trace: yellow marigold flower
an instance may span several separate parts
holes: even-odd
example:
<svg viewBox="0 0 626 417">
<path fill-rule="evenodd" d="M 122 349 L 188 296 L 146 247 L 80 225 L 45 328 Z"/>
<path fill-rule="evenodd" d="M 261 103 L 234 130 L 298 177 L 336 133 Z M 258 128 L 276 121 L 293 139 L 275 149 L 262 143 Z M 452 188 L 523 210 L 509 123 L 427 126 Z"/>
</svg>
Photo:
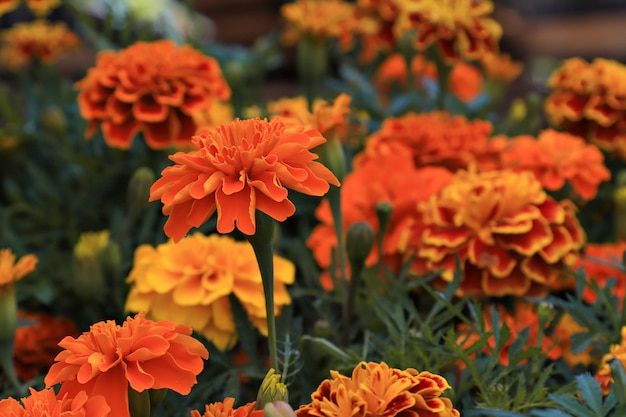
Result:
<svg viewBox="0 0 626 417">
<path fill-rule="evenodd" d="M 55 8 L 61 5 L 61 0 L 25 0 L 25 2 L 34 14 L 39 17 L 43 17 L 47 15 Z"/>
<path fill-rule="evenodd" d="M 489 17 L 494 7 L 491 0 L 421 0 L 406 3 L 406 7 L 402 7 L 400 21 L 396 26 L 396 31 L 403 32 L 413 29 L 417 30 L 416 46 L 421 52 L 435 42 L 444 58 L 453 61 L 460 58 L 466 60 L 476 60 L 488 53 L 498 52 L 498 43 L 502 35 L 502 28 L 496 21 Z"/>
<path fill-rule="evenodd" d="M 81 234 L 77 243 L 74 247 L 74 257 L 81 259 L 88 259 L 97 258 L 102 250 L 109 242 L 110 234 L 108 230 L 97 232 L 86 232 Z"/>
<path fill-rule="evenodd" d="M 15 24 L 12 28 L 3 31 L 0 37 L 0 61 L 9 68 L 15 70 L 35 59 L 48 64 L 54 63 L 59 57 L 79 45 L 79 38 L 63 22 L 49 23 L 44 20 Z"/>
<path fill-rule="evenodd" d="M 2 249 L 0 252 L 0 286 L 13 283 L 21 279 L 26 275 L 34 271 L 38 260 L 36 256 L 32 254 L 26 255 L 22 257 L 16 262 L 16 256 L 8 249 Z"/>
<path fill-rule="evenodd" d="M 0 0 L 0 16 L 1 16 L 13 10 L 19 6 L 20 0 Z"/>
<path fill-rule="evenodd" d="M 336 371 L 330 371 L 331 379 L 325 379 L 311 396 L 312 402 L 296 410 L 296 417 L 339 417 L 362 416 L 383 416 L 392 417 L 404 415 L 442 417 L 457 417 L 461 415 L 453 406 L 450 399 L 441 397 L 442 393 L 451 387 L 443 376 L 424 371 L 420 372 L 412 368 L 404 370 L 391 368 L 385 363 L 361 362 L 354 368 L 351 377 L 345 376 Z"/>
<path fill-rule="evenodd" d="M 215 344 L 218 349 L 225 350 L 231 348 L 238 339 L 229 298 L 231 293 L 239 300 L 251 321 L 263 335 L 267 335 L 266 313 L 261 276 L 252 247 L 247 241 L 238 242 L 226 235 L 205 235 L 196 232 L 175 244 L 171 241 L 157 246 L 140 245 L 135 252 L 134 265 L 127 279 L 132 286 L 126 302 L 126 311 L 144 311 L 154 320 L 168 319 L 189 325 Z M 276 255 L 274 261 L 275 276 L 274 291 L 275 314 L 278 315 L 283 307 L 291 303 L 285 284 L 293 283 L 296 269 L 291 262 Z"/>
<path fill-rule="evenodd" d="M 463 274 L 457 295 L 472 295 L 480 298 L 494 296 L 543 296 L 553 289 L 561 289 L 571 284 L 571 279 L 564 269 L 573 265 L 585 240 L 585 233 L 575 215 L 575 206 L 568 199 L 558 202 L 548 196 L 532 172 L 493 171 L 478 173 L 470 171 L 459 171 L 450 185 L 429 200 L 424 209 L 425 229 L 418 229 L 414 239 L 422 242 L 418 252 L 419 257 L 426 260 L 426 265 L 430 271 L 444 270 L 441 278 L 448 283 L 453 279 L 456 263 L 456 257 L 460 258 Z"/>
<path fill-rule="evenodd" d="M 226 124 L 232 121 L 234 117 L 234 113 L 232 105 L 228 102 L 216 98 L 208 108 L 192 114 L 192 117 L 197 127 L 196 131 L 199 132 L 206 129 L 214 129 L 224 124 Z"/>
<path fill-rule="evenodd" d="M 609 352 L 604 355 L 602 359 L 596 374 L 596 379 L 599 383 L 602 389 L 604 395 L 608 395 L 611 389 L 611 387 L 614 381 L 611 370 L 610 361 L 616 360 L 620 362 L 622 366 L 626 367 L 626 325 L 621 329 L 622 341 L 618 344 L 611 345 Z"/>
<path fill-rule="evenodd" d="M 300 38 L 307 36 L 318 40 L 337 39 L 341 47 L 345 50 L 349 49 L 352 45 L 354 33 L 357 27 L 354 4 L 341 0 L 299 0 L 282 6 L 280 12 L 286 24 L 283 34 L 283 40 L 285 44 L 290 45 L 297 43 Z"/>
</svg>

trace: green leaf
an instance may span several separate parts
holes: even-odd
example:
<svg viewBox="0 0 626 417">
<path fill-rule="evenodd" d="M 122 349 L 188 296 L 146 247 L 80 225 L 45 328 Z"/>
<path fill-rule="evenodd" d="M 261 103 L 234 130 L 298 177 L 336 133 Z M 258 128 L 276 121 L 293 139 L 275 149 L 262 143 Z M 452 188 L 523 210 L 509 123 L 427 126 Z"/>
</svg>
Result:
<svg viewBox="0 0 626 417">
<path fill-rule="evenodd" d="M 587 373 L 576 376 L 577 385 L 581 396 L 584 401 L 598 416 L 602 416 L 602 391 L 597 381 L 588 373 Z"/>
</svg>

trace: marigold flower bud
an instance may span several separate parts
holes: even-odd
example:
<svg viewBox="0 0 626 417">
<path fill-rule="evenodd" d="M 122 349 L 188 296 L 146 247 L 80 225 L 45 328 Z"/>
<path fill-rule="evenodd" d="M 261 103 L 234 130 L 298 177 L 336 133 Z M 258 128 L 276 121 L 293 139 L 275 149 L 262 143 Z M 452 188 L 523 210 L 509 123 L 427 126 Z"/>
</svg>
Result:
<svg viewBox="0 0 626 417">
<path fill-rule="evenodd" d="M 287 402 L 283 401 L 276 401 L 265 404 L 264 408 L 264 412 L 266 417 L 295 417 L 295 413 L 293 409 Z"/>
<path fill-rule="evenodd" d="M 380 201 L 375 205 L 375 210 L 379 224 L 379 232 L 381 236 L 384 235 L 385 232 L 393 211 L 393 206 L 390 202 L 386 201 Z"/>
<path fill-rule="evenodd" d="M 54 106 L 50 106 L 42 110 L 40 117 L 40 122 L 43 128 L 47 131 L 57 136 L 62 136 L 66 132 L 67 128 L 67 120 L 65 115 L 63 111 L 58 107 Z"/>
<path fill-rule="evenodd" d="M 286 385 L 280 382 L 281 378 L 281 375 L 276 373 L 275 369 L 270 368 L 263 380 L 256 399 L 256 409 L 264 409 L 266 404 L 278 401 L 288 401 L 288 390 Z"/>
<path fill-rule="evenodd" d="M 127 196 L 127 201 L 132 215 L 138 215 L 147 205 L 149 201 L 150 188 L 154 182 L 156 177 L 154 171 L 147 167 L 139 167 L 133 174 L 128 183 Z"/>
<path fill-rule="evenodd" d="M 346 236 L 346 251 L 351 263 L 357 263 L 362 264 L 364 263 L 372 248 L 374 243 L 375 235 L 373 228 L 368 222 L 360 221 L 353 224 L 348 228 Z"/>
</svg>

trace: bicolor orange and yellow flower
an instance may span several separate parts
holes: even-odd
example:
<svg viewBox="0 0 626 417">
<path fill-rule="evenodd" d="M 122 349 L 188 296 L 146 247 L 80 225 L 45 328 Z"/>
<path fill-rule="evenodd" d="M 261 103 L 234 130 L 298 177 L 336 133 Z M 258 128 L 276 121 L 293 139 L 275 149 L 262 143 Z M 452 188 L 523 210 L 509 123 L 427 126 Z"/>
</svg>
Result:
<svg viewBox="0 0 626 417">
<path fill-rule="evenodd" d="M 16 262 L 16 257 L 10 249 L 2 249 L 0 252 L 0 287 L 6 285 L 10 285 L 21 279 L 28 274 L 34 271 L 39 259 L 34 254 L 29 254 L 22 257 Z"/>
<path fill-rule="evenodd" d="M 156 246 L 142 245 L 135 252 L 134 266 L 127 279 L 132 286 L 126 302 L 126 310 L 131 311 L 146 311 L 149 317 L 158 320 L 169 318 L 188 325 L 203 335 L 221 350 L 230 349 L 238 339 L 229 296 L 234 295 L 242 305 L 250 320 L 262 334 L 267 335 L 267 324 L 261 275 L 252 247 L 247 241 L 239 242 L 228 236 L 216 235 L 205 236 L 200 233 L 196 233 L 176 243 L 170 242 Z M 275 314 L 279 315 L 283 307 L 292 302 L 285 285 L 293 283 L 295 275 L 295 266 L 284 258 L 274 256 L 274 296 Z"/>
<path fill-rule="evenodd" d="M 191 410 L 191 417 L 264 417 L 264 411 L 255 409 L 256 402 L 252 402 L 238 407 L 234 407 L 235 399 L 231 397 L 227 397 L 221 402 L 212 403 L 205 406 L 204 414 L 197 410 Z"/>
<path fill-rule="evenodd" d="M 79 417 L 92 416 L 105 417 L 116 414 L 110 413 L 111 408 L 107 403 L 104 397 L 100 395 L 90 396 L 84 391 L 78 392 L 75 396 L 71 396 L 64 394 L 56 395 L 54 389 L 50 388 L 37 391 L 33 388 L 29 388 L 30 395 L 21 399 L 21 403 L 11 397 L 6 399 L 0 400 L 0 414 L 4 417 L 39 417 L 48 416 Z"/>
<path fill-rule="evenodd" d="M 621 340 L 619 343 L 611 345 L 609 351 L 603 356 L 595 376 L 600 385 L 603 394 L 608 395 L 612 388 L 614 380 L 611 368 L 611 362 L 616 361 L 620 363 L 624 367 L 626 367 L 626 325 L 621 330 Z"/>
<path fill-rule="evenodd" d="M 279 221 L 283 221 L 295 213 L 295 207 L 288 197 L 288 188 L 307 195 L 322 196 L 329 190 L 330 184 L 338 186 L 339 182 L 329 169 L 316 160 L 318 156 L 309 150 L 327 141 L 319 131 L 298 126 L 287 126 L 283 121 L 259 119 L 237 120 L 210 131 L 206 130 L 193 137 L 193 144 L 196 149 L 189 152 L 179 152 L 169 157 L 175 164 L 164 169 L 161 177 L 151 186 L 150 201 L 161 200 L 163 204 L 163 213 L 169 216 L 164 228 L 165 233 L 175 241 L 179 241 L 193 227 L 198 227 L 204 223 L 217 211 L 217 230 L 221 233 L 231 233 L 235 228 L 247 235 L 254 235 L 256 228 L 256 209 Z"/>
</svg>

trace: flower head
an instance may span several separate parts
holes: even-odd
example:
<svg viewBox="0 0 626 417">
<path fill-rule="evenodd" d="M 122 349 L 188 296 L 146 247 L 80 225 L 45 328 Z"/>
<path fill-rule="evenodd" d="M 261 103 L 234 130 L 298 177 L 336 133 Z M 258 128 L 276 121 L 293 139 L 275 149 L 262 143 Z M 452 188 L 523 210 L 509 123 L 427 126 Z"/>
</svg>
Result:
<svg viewBox="0 0 626 417">
<path fill-rule="evenodd" d="M 92 416 L 105 417 L 109 415 L 111 408 L 106 402 L 104 397 L 99 395 L 94 396 L 90 396 L 83 391 L 78 392 L 75 396 L 69 396 L 66 394 L 55 395 L 54 389 L 50 388 L 39 391 L 29 387 L 30 395 L 21 399 L 21 404 L 16 400 L 11 397 L 0 401 L 0 415 L 8 417 L 41 417 L 46 416 L 55 417 L 59 416 L 68 417 L 79 417 Z M 117 415 L 112 412 L 111 415 Z"/>
<path fill-rule="evenodd" d="M 363 62 L 371 62 L 377 55 L 381 51 L 385 52 L 390 51 L 395 47 L 405 31 L 397 30 L 402 7 L 406 2 L 394 0 L 358 0 L 356 3 L 356 12 L 358 24 L 357 31 L 360 36 L 362 47 L 360 58 Z"/>
<path fill-rule="evenodd" d="M 460 417 L 458 410 L 454 409 L 450 400 L 440 395 L 450 387 L 445 378 L 426 371 L 419 372 L 411 368 L 403 370 L 391 368 L 385 363 L 361 362 L 354 369 L 350 377 L 343 375 L 336 371 L 330 371 L 331 379 L 325 379 L 311 396 L 312 402 L 302 406 L 296 410 L 296 417 L 338 417 L 371 415 L 376 416 L 426 415 L 435 417 Z"/>
<path fill-rule="evenodd" d="M 596 373 L 596 379 L 599 383 L 602 389 L 603 395 L 608 395 L 611 390 L 612 385 L 614 381 L 612 374 L 610 362 L 617 360 L 624 367 L 626 367 L 626 325 L 621 330 L 621 340 L 619 344 L 611 345 L 609 352 L 604 355 Z"/>
<path fill-rule="evenodd" d="M 179 47 L 170 39 L 151 42 L 138 42 L 120 52 L 104 51 L 98 55 L 96 66 L 90 69 L 85 77 L 75 84 L 79 90 L 78 101 L 81 114 L 89 123 L 85 135 L 90 138 L 101 124 L 105 141 L 109 146 L 125 149 L 130 148 L 135 134 L 142 130 L 147 145 L 154 149 L 164 149 L 172 146 L 189 147 L 191 136 L 196 133 L 197 126 L 194 120 L 194 113 L 208 111 L 216 99 L 225 100 L 230 98 L 231 91 L 222 74 L 218 62 L 213 58 L 206 56 L 186 45 Z"/>
<path fill-rule="evenodd" d="M 0 0 L 0 16 L 13 10 L 19 6 L 20 2 L 20 0 Z"/>
<path fill-rule="evenodd" d="M 268 334 L 261 276 L 252 247 L 247 241 L 239 242 L 228 236 L 216 235 L 205 236 L 200 233 L 195 233 L 176 244 L 169 242 L 158 246 L 142 245 L 135 252 L 134 266 L 127 279 L 132 285 L 125 308 L 130 311 L 146 311 L 148 316 L 157 320 L 168 318 L 187 324 L 213 342 L 218 349 L 224 350 L 233 346 L 238 339 L 229 296 L 234 295 L 240 302 L 251 321 L 262 334 Z M 290 304 L 291 300 L 284 284 L 292 284 L 296 273 L 294 264 L 276 255 L 274 261 L 275 274 L 274 291 L 275 314 L 278 315 L 284 306 Z"/>
<path fill-rule="evenodd" d="M 15 24 L 11 28 L 4 30 L 0 36 L 0 61 L 12 70 L 16 70 L 35 59 L 47 64 L 52 64 L 79 44 L 79 37 L 62 22 L 50 23 L 44 20 L 34 20 L 36 21 Z"/>
<path fill-rule="evenodd" d="M 611 292 L 620 300 L 620 306 L 626 293 L 626 273 L 623 258 L 626 251 L 626 242 L 618 242 L 616 243 L 594 244 L 588 244 L 584 250 L 584 255 L 579 258 L 573 268 L 577 270 L 581 268 L 588 281 L 592 280 L 596 282 L 601 290 L 612 277 L 615 281 L 615 286 Z M 588 285 L 583 291 L 583 298 L 586 302 L 593 303 L 597 300 L 597 295 Z"/>
<path fill-rule="evenodd" d="M 496 81 L 503 83 L 509 83 L 518 77 L 523 72 L 523 64 L 517 61 L 513 61 L 510 55 L 498 53 L 486 53 L 481 58 L 480 62 L 488 77 Z"/>
<path fill-rule="evenodd" d="M 533 172 L 544 188 L 555 191 L 563 188 L 567 180 L 577 194 L 585 200 L 593 199 L 596 195 L 599 184 L 610 179 L 611 174 L 604 164 L 604 156 L 596 146 L 585 143 L 583 139 L 565 132 L 559 132 L 552 130 L 543 130 L 536 139 L 530 136 L 519 136 L 514 138 L 502 154 L 502 162 L 505 167 L 518 171 L 526 170 Z"/>
<path fill-rule="evenodd" d="M 557 202 L 547 195 L 531 172 L 493 171 L 480 173 L 459 171 L 451 184 L 429 200 L 425 209 L 424 228 L 417 231 L 414 238 L 422 241 L 417 256 L 425 260 L 429 271 L 444 269 L 442 276 L 444 281 L 452 281 L 456 263 L 455 258 L 459 257 L 463 273 L 458 291 L 458 295 L 472 295 L 477 297 L 504 296 L 544 295 L 552 289 L 566 285 L 563 281 L 568 277 L 563 268 L 572 266 L 585 240 L 585 234 L 576 217 L 574 204 L 567 200 Z"/>
<path fill-rule="evenodd" d="M 481 72 L 476 67 L 461 61 L 458 61 L 453 67 L 450 73 L 448 82 L 449 82 L 450 91 L 460 100 L 465 103 L 469 103 L 478 97 L 483 88 L 483 78 Z"/>
<path fill-rule="evenodd" d="M 410 66 L 411 75 L 414 82 L 414 86 L 407 86 L 408 74 L 409 69 L 405 58 L 399 53 L 393 53 L 388 56 L 380 65 L 377 70 L 374 81 L 374 85 L 378 90 L 384 104 L 387 105 L 395 88 L 401 91 L 405 91 L 414 87 L 419 89 L 423 89 L 427 80 L 436 81 L 438 77 L 436 66 L 433 62 L 426 60 L 424 56 L 420 54 L 416 55 L 411 59 Z"/>
<path fill-rule="evenodd" d="M 263 417 L 264 414 L 263 410 L 255 410 L 256 402 L 247 403 L 247 404 L 236 408 L 234 407 L 235 399 L 231 397 L 227 397 L 223 402 L 212 403 L 205 406 L 205 410 L 203 414 L 196 410 L 191 410 L 191 417 Z"/>
<path fill-rule="evenodd" d="M 0 286 L 13 283 L 19 280 L 34 270 L 38 261 L 37 257 L 31 254 L 23 256 L 16 263 L 16 256 L 8 249 L 0 249 Z"/>
<path fill-rule="evenodd" d="M 167 167 L 162 171 L 162 177 L 155 182 L 150 191 L 150 201 L 160 199 L 164 204 L 163 213 L 170 216 L 164 228 L 166 234 L 177 242 L 193 227 L 198 227 L 206 221 L 217 211 L 217 230 L 221 233 L 229 233 L 236 228 L 247 235 L 254 235 L 256 230 L 255 211 L 258 210 L 279 221 L 283 221 L 295 213 L 295 207 L 288 198 L 288 189 L 311 195 L 321 196 L 329 190 L 329 183 L 338 186 L 339 182 L 330 170 L 315 160 L 317 156 L 309 150 L 327 141 L 317 130 L 300 127 L 288 127 L 282 121 L 259 119 L 237 120 L 211 131 L 202 131 L 192 139 L 196 149 L 187 153 L 179 152 L 169 157 L 176 165 Z"/>
<path fill-rule="evenodd" d="M 52 10 L 61 5 L 61 0 L 25 0 L 25 2 L 30 9 L 35 15 L 39 17 L 43 17 L 49 14 L 51 10 Z"/>
<path fill-rule="evenodd" d="M 90 397 L 102 394 L 111 408 L 111 415 L 122 417 L 129 417 L 128 391 L 129 386 L 136 391 L 141 392 L 147 389 L 157 389 L 168 388 L 184 395 L 189 393 L 204 365 L 202 360 L 208 358 L 208 352 L 200 342 L 191 336 L 192 331 L 190 327 L 167 320 L 155 322 L 144 318 L 144 313 L 128 318 L 121 326 L 112 321 L 104 321 L 93 324 L 88 331 L 76 338 L 66 336 L 59 344 L 64 350 L 57 356 L 44 381 L 48 387 L 62 382 L 59 395 L 77 396 L 82 390 Z"/>
</svg>

